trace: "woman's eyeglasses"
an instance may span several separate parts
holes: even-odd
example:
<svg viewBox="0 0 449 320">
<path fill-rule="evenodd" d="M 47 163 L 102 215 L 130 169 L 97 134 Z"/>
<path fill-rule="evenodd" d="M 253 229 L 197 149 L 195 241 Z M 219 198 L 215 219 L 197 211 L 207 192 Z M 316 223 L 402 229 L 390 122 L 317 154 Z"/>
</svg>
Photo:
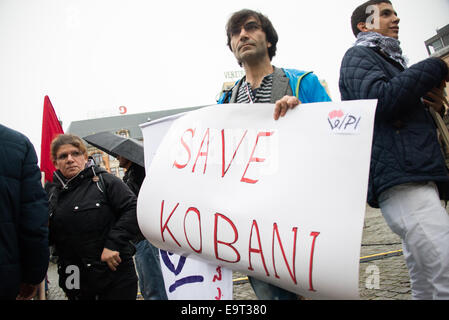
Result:
<svg viewBox="0 0 449 320">
<path fill-rule="evenodd" d="M 83 153 L 79 151 L 72 151 L 74 152 L 67 153 L 63 153 L 57 156 L 57 160 L 61 160 L 59 161 L 65 160 L 67 159 L 69 155 L 73 158 L 75 158 L 81 156 Z"/>
</svg>

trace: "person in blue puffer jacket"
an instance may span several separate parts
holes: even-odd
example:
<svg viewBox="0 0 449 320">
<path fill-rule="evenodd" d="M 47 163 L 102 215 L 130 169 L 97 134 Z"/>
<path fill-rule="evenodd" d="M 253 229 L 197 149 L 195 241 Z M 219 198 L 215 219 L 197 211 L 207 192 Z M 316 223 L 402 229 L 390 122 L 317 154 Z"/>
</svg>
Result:
<svg viewBox="0 0 449 320">
<path fill-rule="evenodd" d="M 49 262 L 48 229 L 48 203 L 46 194 L 42 186 L 40 169 L 37 164 L 38 160 L 35 150 L 28 138 L 21 133 L 4 126 L 0 124 L 0 300 L 11 300 L 15 299 L 24 300 L 32 299 L 35 295 L 39 285 L 45 278 Z"/>
<path fill-rule="evenodd" d="M 267 17 L 258 12 L 245 9 L 234 13 L 229 20 L 226 26 L 228 46 L 236 58 L 238 63 L 245 71 L 245 76 L 230 89 L 223 92 L 218 102 L 219 104 L 232 103 L 270 103 L 275 104 L 273 118 L 277 120 L 286 115 L 287 111 L 294 108 L 301 103 L 324 102 L 331 100 L 316 76 L 310 72 L 306 72 L 293 69 L 286 69 L 274 67 L 271 61 L 276 52 L 276 47 L 278 36 L 276 31 Z M 296 294 L 252 277 L 247 277 L 258 299 L 275 300 L 295 300 L 299 298 Z"/>
<path fill-rule="evenodd" d="M 448 67 L 444 61 L 438 58 L 429 58 L 407 68 L 407 59 L 403 56 L 398 38 L 400 21 L 390 1 L 384 0 L 371 0 L 358 7 L 353 13 L 351 20 L 353 32 L 357 39 L 355 45 L 346 52 L 341 65 L 339 85 L 342 100 L 378 99 L 375 117 L 367 201 L 370 206 L 380 209 L 391 230 L 402 238 L 404 254 L 411 278 L 412 298 L 417 299 L 449 299 L 449 216 L 439 200 L 449 181 L 448 173 L 437 135 L 436 127 L 428 108 L 432 108 L 438 112 L 442 111 L 444 82 L 449 80 Z"/>
</svg>

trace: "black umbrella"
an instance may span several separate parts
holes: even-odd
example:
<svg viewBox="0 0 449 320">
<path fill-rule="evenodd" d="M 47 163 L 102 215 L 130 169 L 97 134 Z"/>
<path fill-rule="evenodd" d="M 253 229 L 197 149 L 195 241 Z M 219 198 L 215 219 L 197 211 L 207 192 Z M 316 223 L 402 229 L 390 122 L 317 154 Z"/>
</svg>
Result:
<svg viewBox="0 0 449 320">
<path fill-rule="evenodd" d="M 116 135 L 110 132 L 101 132 L 84 137 L 83 138 L 85 141 L 103 151 L 115 157 L 121 156 L 145 168 L 144 159 L 144 153 L 143 146 L 141 142 L 135 139 L 131 138 L 125 138 L 121 136 Z"/>
</svg>

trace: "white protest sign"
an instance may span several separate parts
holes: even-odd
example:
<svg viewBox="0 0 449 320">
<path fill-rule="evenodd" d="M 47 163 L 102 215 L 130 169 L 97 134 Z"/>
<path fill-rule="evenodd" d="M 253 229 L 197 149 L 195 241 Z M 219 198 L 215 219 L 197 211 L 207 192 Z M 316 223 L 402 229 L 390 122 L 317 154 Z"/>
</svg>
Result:
<svg viewBox="0 0 449 320">
<path fill-rule="evenodd" d="M 312 299 L 358 299 L 358 276 L 360 249 L 365 208 L 373 126 L 376 100 L 316 103 L 300 105 L 278 121 L 273 120 L 274 104 L 243 104 L 211 106 L 191 112 L 175 121 L 163 139 L 152 161 L 141 190 L 138 205 L 138 218 L 140 227 L 145 236 L 159 248 L 180 254 L 195 254 L 202 259 L 252 276 Z M 347 120 L 351 115 L 357 121 Z"/>
<path fill-rule="evenodd" d="M 144 148 L 145 152 L 144 157 L 146 171 L 149 170 L 150 165 L 162 140 L 172 124 L 174 120 L 175 120 L 184 115 L 184 113 L 177 114 L 154 120 L 145 124 L 141 125 L 144 128 L 146 128 L 145 131 L 142 130 L 144 138 Z"/>
<path fill-rule="evenodd" d="M 232 300 L 233 289 L 232 274 L 231 270 L 198 259 L 177 255 L 160 249 L 160 262 L 165 284 L 167 296 L 169 300 Z M 145 167 L 148 169 L 160 143 L 174 121 L 187 113 L 180 113 L 174 115 L 159 119 L 143 125 L 146 128 L 144 132 L 145 158 Z"/>
</svg>

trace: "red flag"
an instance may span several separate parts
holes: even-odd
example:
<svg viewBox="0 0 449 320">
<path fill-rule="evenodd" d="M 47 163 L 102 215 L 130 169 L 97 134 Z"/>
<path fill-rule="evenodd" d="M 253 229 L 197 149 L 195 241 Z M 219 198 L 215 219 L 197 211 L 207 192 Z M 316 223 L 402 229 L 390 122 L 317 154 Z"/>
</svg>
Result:
<svg viewBox="0 0 449 320">
<path fill-rule="evenodd" d="M 53 180 L 53 172 L 56 170 L 51 159 L 50 152 L 50 146 L 53 139 L 59 134 L 64 133 L 61 125 L 57 117 L 53 107 L 50 100 L 48 96 L 45 96 L 44 102 L 43 115 L 42 131 L 41 148 L 41 170 L 45 175 L 45 182 Z"/>
</svg>

